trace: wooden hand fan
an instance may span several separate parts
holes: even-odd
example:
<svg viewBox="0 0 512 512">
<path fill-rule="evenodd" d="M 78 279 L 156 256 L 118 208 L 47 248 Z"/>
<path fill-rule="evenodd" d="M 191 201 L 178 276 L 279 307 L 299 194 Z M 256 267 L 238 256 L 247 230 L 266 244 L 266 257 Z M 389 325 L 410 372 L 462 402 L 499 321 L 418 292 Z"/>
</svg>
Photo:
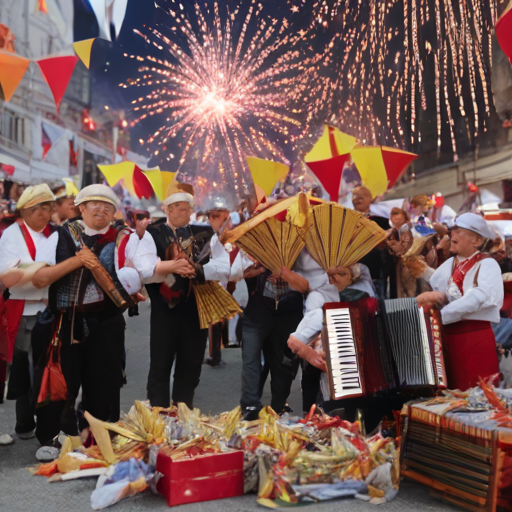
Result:
<svg viewBox="0 0 512 512">
<path fill-rule="evenodd" d="M 307 228 L 304 234 L 307 249 L 318 264 L 325 270 L 334 267 L 349 267 L 356 263 L 378 245 L 386 239 L 386 233 L 375 223 L 356 211 L 343 207 L 335 203 L 325 203 L 310 209 L 307 219 Z"/>
</svg>

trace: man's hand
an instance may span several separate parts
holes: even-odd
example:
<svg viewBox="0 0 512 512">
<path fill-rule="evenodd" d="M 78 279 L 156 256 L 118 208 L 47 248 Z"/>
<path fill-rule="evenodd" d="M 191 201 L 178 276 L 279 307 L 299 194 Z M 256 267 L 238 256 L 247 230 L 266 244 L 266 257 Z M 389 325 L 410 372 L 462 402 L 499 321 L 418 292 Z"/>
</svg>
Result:
<svg viewBox="0 0 512 512">
<path fill-rule="evenodd" d="M 433 307 L 439 309 L 441 309 L 447 302 L 446 295 L 442 292 L 427 292 L 420 294 L 416 299 L 419 308 L 423 307 L 424 309 L 428 309 Z"/>
<path fill-rule="evenodd" d="M 143 219 L 141 220 L 137 220 L 136 223 L 136 233 L 141 241 L 146 231 L 147 226 L 151 223 L 151 219 Z"/>
<path fill-rule="evenodd" d="M 99 265 L 97 258 L 91 250 L 87 247 L 83 247 L 80 251 L 76 253 L 76 257 L 79 259 L 83 266 L 89 270 L 92 270 Z"/>
<path fill-rule="evenodd" d="M 308 293 L 310 289 L 309 283 L 307 279 L 293 271 L 286 268 L 287 267 L 282 267 L 281 273 L 281 277 L 285 282 L 289 284 L 292 289 L 302 294 Z"/>
<path fill-rule="evenodd" d="M 315 350 L 308 345 L 303 343 L 299 340 L 293 336 L 290 336 L 287 343 L 292 352 L 308 362 L 312 365 L 326 373 L 327 369 L 325 361 L 324 354 L 316 352 Z"/>
<path fill-rule="evenodd" d="M 194 268 L 187 259 L 180 258 L 172 261 L 171 269 L 172 269 L 170 273 L 177 274 L 183 277 L 188 277 L 190 278 L 195 277 L 195 270 Z"/>
<path fill-rule="evenodd" d="M 265 272 L 265 268 L 260 265 L 259 263 L 255 263 L 255 264 L 247 268 L 244 273 L 244 278 L 247 279 L 259 276 Z"/>
</svg>

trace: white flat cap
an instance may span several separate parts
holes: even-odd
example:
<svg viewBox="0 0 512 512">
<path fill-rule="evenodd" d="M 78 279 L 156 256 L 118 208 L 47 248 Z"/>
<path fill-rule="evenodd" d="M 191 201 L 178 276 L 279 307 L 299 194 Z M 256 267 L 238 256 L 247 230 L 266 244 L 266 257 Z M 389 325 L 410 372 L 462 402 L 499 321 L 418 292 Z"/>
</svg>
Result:
<svg viewBox="0 0 512 512">
<path fill-rule="evenodd" d="M 47 202 L 52 202 L 56 200 L 56 198 L 47 184 L 38 184 L 40 185 L 31 186 L 27 187 L 19 199 L 16 205 L 16 209 L 20 210 L 27 208 L 31 208 L 39 204 Z"/>
<path fill-rule="evenodd" d="M 135 269 L 128 267 L 123 267 L 117 272 L 117 276 L 120 282 L 128 294 L 132 295 L 140 291 L 142 286 L 141 281 L 139 274 Z"/>
<path fill-rule="evenodd" d="M 94 184 L 86 187 L 81 190 L 77 195 L 75 201 L 75 205 L 79 205 L 86 202 L 91 201 L 100 201 L 105 202 L 111 204 L 117 209 L 119 205 L 119 199 L 113 190 L 109 187 L 105 185 L 101 184 Z"/>
<path fill-rule="evenodd" d="M 184 192 L 178 192 L 173 194 L 166 198 L 163 202 L 163 206 L 166 208 L 170 205 L 175 203 L 182 202 L 188 202 L 192 207 L 193 205 L 194 199 L 192 195 L 188 193 Z"/>
<path fill-rule="evenodd" d="M 492 229 L 488 223 L 480 215 L 472 213 L 465 213 L 456 218 L 455 225 L 458 227 L 463 228 L 476 233 L 481 236 L 487 239 L 492 239 L 496 238 L 496 233 Z"/>
</svg>

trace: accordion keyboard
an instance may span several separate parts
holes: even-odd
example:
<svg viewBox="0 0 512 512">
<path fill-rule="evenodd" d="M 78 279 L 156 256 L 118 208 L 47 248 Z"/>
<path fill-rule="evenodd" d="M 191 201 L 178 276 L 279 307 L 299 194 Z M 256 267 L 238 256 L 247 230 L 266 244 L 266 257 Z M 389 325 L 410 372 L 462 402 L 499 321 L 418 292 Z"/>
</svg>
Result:
<svg viewBox="0 0 512 512">
<path fill-rule="evenodd" d="M 363 390 L 361 372 L 358 361 L 350 314 L 350 310 L 346 308 L 327 310 L 325 319 L 329 343 L 328 341 L 329 358 L 331 363 L 332 379 L 334 390 L 334 398 L 338 399 L 350 396 L 362 394 Z"/>
</svg>

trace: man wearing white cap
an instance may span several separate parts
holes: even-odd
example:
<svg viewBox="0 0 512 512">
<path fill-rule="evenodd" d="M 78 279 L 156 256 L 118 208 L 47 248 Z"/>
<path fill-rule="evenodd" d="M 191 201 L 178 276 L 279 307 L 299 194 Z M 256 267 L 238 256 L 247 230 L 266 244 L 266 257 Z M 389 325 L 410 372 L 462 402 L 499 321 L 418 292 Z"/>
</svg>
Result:
<svg viewBox="0 0 512 512">
<path fill-rule="evenodd" d="M 482 251 L 487 241 L 495 236 L 487 222 L 477 214 L 467 213 L 457 218 L 451 237 L 451 252 L 456 255 L 449 259 L 434 272 L 430 279 L 430 283 L 434 291 L 421 294 L 417 297 L 418 305 L 424 307 L 436 307 L 441 310 L 443 326 L 443 352 L 447 372 L 448 384 L 451 389 L 465 390 L 476 385 L 480 377 L 485 378 L 498 373 L 498 363 L 494 336 L 490 322 L 499 322 L 500 318 L 499 312 L 503 302 L 504 292 L 500 268 L 496 261 Z"/>
<path fill-rule="evenodd" d="M 224 258 L 216 259 L 215 254 L 210 255 L 207 245 L 214 234 L 211 226 L 189 225 L 193 207 L 193 196 L 186 192 L 176 192 L 164 200 L 163 208 L 167 215 L 167 221 L 156 223 L 147 228 L 153 239 L 153 247 L 148 250 L 147 244 L 140 244 L 138 253 L 134 259 L 135 266 L 144 279 L 151 301 L 150 354 L 150 367 L 147 386 L 147 396 L 153 406 L 169 407 L 170 401 L 170 378 L 173 362 L 175 366 L 172 399 L 174 403 L 183 402 L 192 409 L 195 389 L 199 383 L 207 337 L 207 329 L 200 329 L 198 311 L 191 280 L 201 283 L 206 280 L 227 281 L 229 273 L 229 256 L 223 251 Z"/>
<path fill-rule="evenodd" d="M 7 346 L 2 347 L 0 341 L 0 395 L 3 397 L 7 363 L 12 361 L 8 395 L 8 399 L 16 399 L 16 432 L 21 439 L 33 437 L 35 425 L 34 418 L 34 404 L 31 398 L 31 377 L 29 361 L 31 357 L 31 334 L 39 314 L 45 309 L 48 296 L 48 288 L 38 289 L 33 286 L 31 281 L 35 270 L 47 264 L 55 264 L 55 250 L 59 237 L 55 227 L 49 224 L 54 205 L 55 197 L 46 184 L 28 187 L 24 192 L 16 205 L 22 219 L 6 228 L 0 240 L 0 277 L 4 285 L 10 291 L 2 299 L 5 308 L 6 334 Z"/>
<path fill-rule="evenodd" d="M 61 364 L 67 386 L 67 399 L 61 408 L 60 413 L 47 418 L 38 435 L 40 442 L 50 439 L 61 430 L 70 435 L 77 435 L 77 418 L 73 408 L 81 386 L 83 409 L 99 419 L 106 421 L 118 421 L 120 412 L 120 389 L 123 383 L 125 322 L 122 312 L 131 304 L 130 295 L 138 291 L 131 281 L 131 276 L 123 280 L 121 271 L 116 272 L 115 252 L 118 232 L 112 225 L 118 204 L 118 197 L 110 188 L 104 185 L 89 185 L 77 194 L 75 202 L 79 207 L 83 219 L 67 223 L 62 227 L 56 253 L 56 265 L 39 270 L 35 275 L 33 281 L 36 286 L 43 287 L 50 285 L 50 306 L 57 320 L 62 317 L 61 336 Z M 84 419 L 78 418 L 80 430 L 88 426 Z M 134 269 L 121 269 L 135 274 L 140 284 Z M 108 288 L 104 282 L 110 283 Z"/>
</svg>

